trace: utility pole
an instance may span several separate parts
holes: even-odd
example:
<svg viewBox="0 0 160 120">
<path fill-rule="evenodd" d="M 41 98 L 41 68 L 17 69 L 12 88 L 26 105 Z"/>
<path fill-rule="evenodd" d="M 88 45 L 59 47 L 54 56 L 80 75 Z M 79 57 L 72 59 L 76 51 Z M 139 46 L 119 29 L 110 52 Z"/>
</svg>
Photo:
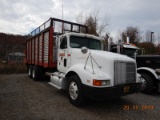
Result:
<svg viewBox="0 0 160 120">
<path fill-rule="evenodd" d="M 150 41 L 151 44 L 152 42 L 152 36 L 154 33 L 155 32 L 151 32 L 151 36 Z M 151 46 L 150 47 L 150 55 L 152 52 L 152 45 L 150 44 Z"/>
<path fill-rule="evenodd" d="M 62 33 L 66 32 L 64 30 L 64 22 L 62 22 Z M 63 19 L 63 3 L 62 5 L 62 21 Z"/>
<path fill-rule="evenodd" d="M 151 32 L 151 37 L 150 41 L 152 44 L 152 34 L 154 34 L 154 32 Z"/>
</svg>

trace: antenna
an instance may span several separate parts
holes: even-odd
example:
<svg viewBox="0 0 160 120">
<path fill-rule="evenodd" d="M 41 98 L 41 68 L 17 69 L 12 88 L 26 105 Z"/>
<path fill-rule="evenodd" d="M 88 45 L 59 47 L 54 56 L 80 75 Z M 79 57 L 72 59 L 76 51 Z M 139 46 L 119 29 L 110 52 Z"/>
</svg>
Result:
<svg viewBox="0 0 160 120">
<path fill-rule="evenodd" d="M 62 22 L 62 34 L 63 32 L 64 26 L 64 22 Z M 63 3 L 62 5 L 62 21 L 63 19 Z"/>
<path fill-rule="evenodd" d="M 63 19 L 63 3 L 62 5 L 62 21 Z"/>
</svg>

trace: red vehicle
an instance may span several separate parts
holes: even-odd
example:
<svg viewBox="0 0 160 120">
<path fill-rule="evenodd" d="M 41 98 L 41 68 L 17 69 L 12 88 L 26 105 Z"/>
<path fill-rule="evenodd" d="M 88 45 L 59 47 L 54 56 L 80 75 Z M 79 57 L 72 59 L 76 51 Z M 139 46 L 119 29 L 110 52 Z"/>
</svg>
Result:
<svg viewBox="0 0 160 120">
<path fill-rule="evenodd" d="M 50 19 L 37 28 L 29 34 L 27 40 L 26 45 L 27 43 L 26 51 L 26 55 L 25 64 L 27 65 L 28 69 L 28 73 L 30 77 L 36 80 L 43 76 L 46 71 L 51 70 L 53 71 L 56 70 L 57 66 L 57 51 L 56 40 L 55 40 L 57 35 L 61 35 L 67 32 L 87 33 L 87 26 L 71 22 L 58 19 L 54 18 L 50 18 Z"/>
</svg>

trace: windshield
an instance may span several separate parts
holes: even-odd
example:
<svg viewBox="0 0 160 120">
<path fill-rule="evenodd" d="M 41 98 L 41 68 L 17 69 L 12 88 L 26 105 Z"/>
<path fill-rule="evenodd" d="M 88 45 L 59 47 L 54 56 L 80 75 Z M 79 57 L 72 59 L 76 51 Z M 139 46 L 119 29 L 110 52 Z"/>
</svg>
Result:
<svg viewBox="0 0 160 120">
<path fill-rule="evenodd" d="M 136 52 L 136 49 L 126 48 L 123 49 L 123 54 L 128 56 L 133 57 L 135 52 Z"/>
<path fill-rule="evenodd" d="M 94 39 L 85 37 L 75 36 L 71 36 L 70 39 L 70 47 L 75 48 L 88 47 L 86 48 L 92 49 L 101 50 L 101 41 L 99 40 Z"/>
</svg>

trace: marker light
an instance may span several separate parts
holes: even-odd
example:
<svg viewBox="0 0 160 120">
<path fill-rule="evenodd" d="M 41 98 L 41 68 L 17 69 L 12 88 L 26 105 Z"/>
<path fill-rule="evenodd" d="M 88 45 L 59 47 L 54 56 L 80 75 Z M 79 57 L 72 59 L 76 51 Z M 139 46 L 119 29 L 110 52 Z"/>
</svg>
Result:
<svg viewBox="0 0 160 120">
<path fill-rule="evenodd" d="M 94 78 L 93 83 L 93 85 L 96 86 L 105 86 L 110 85 L 110 80 L 95 80 Z"/>
<path fill-rule="evenodd" d="M 160 74 L 160 69 L 156 69 L 155 72 L 158 74 Z"/>
</svg>

